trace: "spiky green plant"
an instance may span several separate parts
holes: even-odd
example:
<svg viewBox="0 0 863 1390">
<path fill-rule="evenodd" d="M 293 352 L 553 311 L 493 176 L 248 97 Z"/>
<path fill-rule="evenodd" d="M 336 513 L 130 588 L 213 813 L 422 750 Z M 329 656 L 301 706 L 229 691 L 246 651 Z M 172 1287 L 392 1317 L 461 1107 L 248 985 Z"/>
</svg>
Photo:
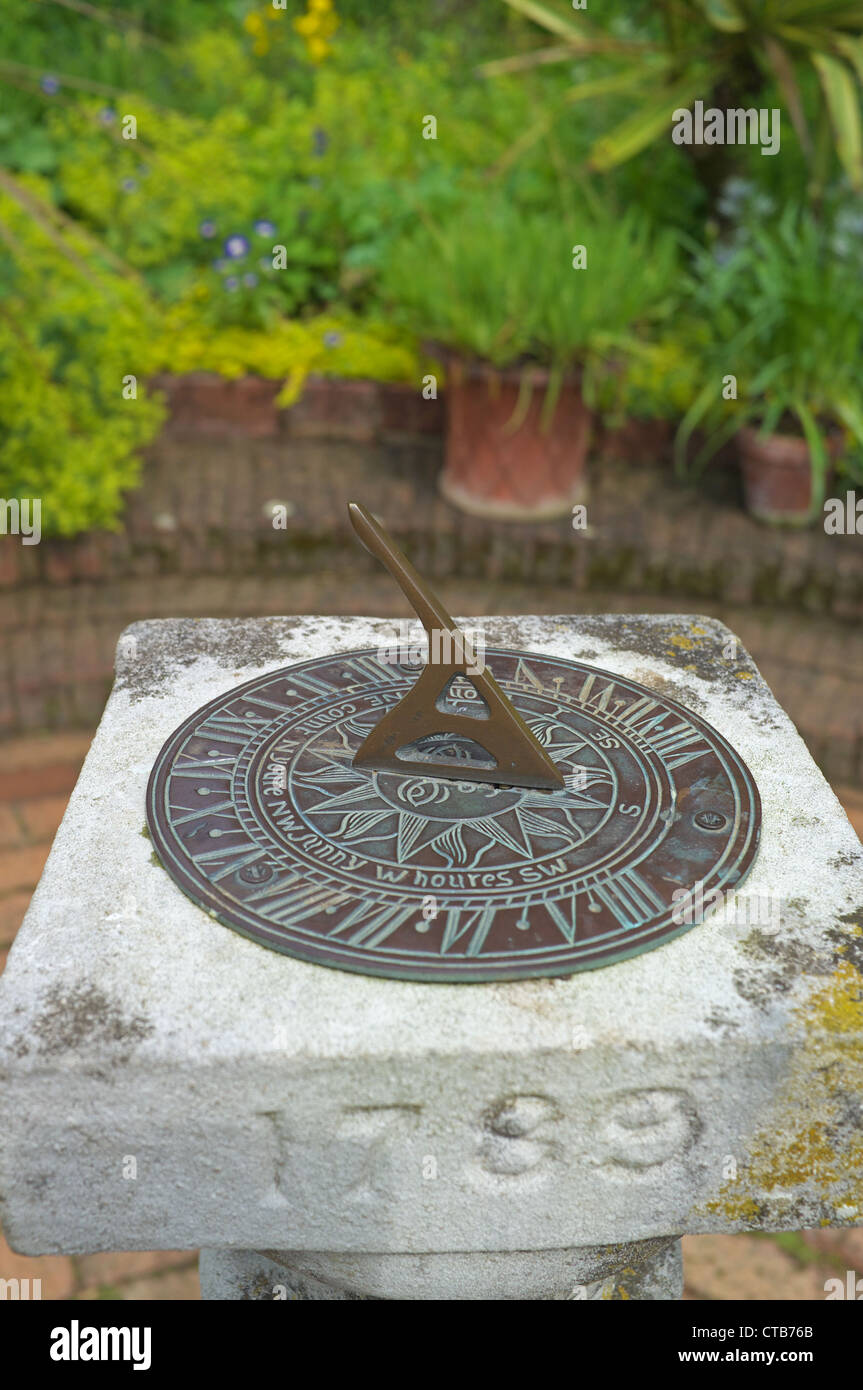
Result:
<svg viewBox="0 0 863 1390">
<path fill-rule="evenodd" d="M 638 346 L 641 333 L 671 315 L 680 291 L 680 264 L 677 240 L 671 230 L 658 231 L 633 208 L 620 217 L 586 203 L 571 211 L 523 209 L 498 187 L 472 193 L 442 221 L 420 220 L 411 233 L 395 245 L 384 273 L 382 292 L 392 308 L 416 333 L 461 356 L 481 360 L 499 368 L 537 364 L 550 369 L 552 382 L 558 384 L 564 373 L 578 366 L 585 369 L 588 395 L 605 363 Z"/>
<path fill-rule="evenodd" d="M 696 467 L 706 462 L 725 440 L 747 423 L 757 425 L 761 434 L 792 428 L 809 443 L 813 474 L 813 512 L 821 507 L 828 464 L 828 443 L 831 433 L 842 430 L 847 449 L 863 449 L 863 382 L 859 373 L 863 349 L 863 282 L 856 261 L 837 255 L 830 236 L 809 211 L 789 207 L 774 226 L 757 228 L 722 264 L 705 251 L 696 256 L 688 314 L 694 327 L 690 350 L 699 356 L 702 386 L 680 424 L 675 445 L 678 468 L 683 468 L 688 443 L 696 429 L 706 430 L 707 440 L 694 461 Z M 721 382 L 730 375 L 736 377 L 737 399 L 724 400 Z"/>
<path fill-rule="evenodd" d="M 569 104 L 624 94 L 632 105 L 629 113 L 594 142 L 588 162 L 596 170 L 606 170 L 632 157 L 670 130 L 671 113 L 713 93 L 728 97 L 751 95 L 773 80 L 811 165 L 816 189 L 825 182 L 831 143 L 854 188 L 863 188 L 863 124 L 861 120 L 861 83 L 863 79 L 863 3 L 859 0 L 659 0 L 641 17 L 641 32 L 623 37 L 599 27 L 586 13 L 567 13 L 541 0 L 501 0 L 554 37 L 554 45 L 485 66 L 488 75 L 592 57 L 600 61 L 597 70 L 573 85 L 564 99 Z M 807 76 L 817 75 L 814 122 L 807 110 Z"/>
</svg>

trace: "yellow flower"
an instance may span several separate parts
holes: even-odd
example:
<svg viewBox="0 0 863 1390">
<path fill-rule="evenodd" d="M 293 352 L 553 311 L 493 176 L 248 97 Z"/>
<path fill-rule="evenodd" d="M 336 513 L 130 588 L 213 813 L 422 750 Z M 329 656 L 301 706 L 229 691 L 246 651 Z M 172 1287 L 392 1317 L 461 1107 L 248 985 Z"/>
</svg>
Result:
<svg viewBox="0 0 863 1390">
<path fill-rule="evenodd" d="M 264 22 L 260 14 L 253 12 L 246 16 L 243 22 L 243 26 L 248 33 L 253 35 L 258 34 L 264 29 Z"/>
<path fill-rule="evenodd" d="M 330 45 L 322 38 L 313 37 L 307 40 L 308 53 L 313 62 L 319 62 L 326 58 L 331 50 Z"/>
<path fill-rule="evenodd" d="M 293 21 L 294 30 L 305 38 L 309 58 L 314 62 L 321 62 L 331 51 L 327 42 L 339 26 L 339 21 L 333 10 L 332 0 L 308 0 L 307 13 Z"/>
</svg>

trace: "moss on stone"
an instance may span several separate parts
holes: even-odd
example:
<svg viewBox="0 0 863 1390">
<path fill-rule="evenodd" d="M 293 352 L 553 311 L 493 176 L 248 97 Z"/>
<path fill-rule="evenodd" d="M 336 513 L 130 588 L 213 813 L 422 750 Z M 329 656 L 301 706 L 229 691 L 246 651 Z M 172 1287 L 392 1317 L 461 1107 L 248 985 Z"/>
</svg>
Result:
<svg viewBox="0 0 863 1390">
<path fill-rule="evenodd" d="M 863 1094 L 863 973 L 849 960 L 839 959 L 834 972 L 794 1009 L 806 1029 L 807 1044 L 796 1051 L 770 1126 L 758 1132 L 749 1144 L 749 1161 L 737 1180 L 724 1182 L 717 1198 L 705 1204 L 705 1212 L 734 1223 L 760 1220 L 765 1198 L 790 1205 L 789 1217 L 799 1199 L 813 1198 L 832 1212 L 828 1223 L 840 1225 L 858 1215 L 863 1207 L 863 1134 L 850 1113 Z"/>
</svg>

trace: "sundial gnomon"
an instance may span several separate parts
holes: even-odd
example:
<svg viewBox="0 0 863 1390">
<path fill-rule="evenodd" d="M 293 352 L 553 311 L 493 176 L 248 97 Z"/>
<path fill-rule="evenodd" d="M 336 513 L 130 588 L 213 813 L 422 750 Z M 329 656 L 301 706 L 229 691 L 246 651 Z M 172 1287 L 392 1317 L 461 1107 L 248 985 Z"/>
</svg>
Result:
<svg viewBox="0 0 863 1390">
<path fill-rule="evenodd" d="M 742 759 L 717 731 L 685 707 L 632 681 L 577 661 L 496 648 L 484 655 L 499 687 L 559 775 L 559 786 L 497 784 L 469 734 L 419 732 L 408 771 L 361 765 L 354 757 L 384 716 L 415 688 L 422 668 L 409 655 L 390 661 L 371 649 L 321 657 L 257 677 L 195 712 L 167 741 L 154 767 L 148 792 L 148 817 L 158 856 L 182 889 L 216 919 L 266 946 L 303 959 L 364 973 L 422 980 L 477 981 L 570 973 L 634 955 L 688 929 L 675 911 L 675 889 L 734 889 L 747 870 L 757 849 L 760 810 L 757 789 Z M 482 737 L 482 722 L 471 718 L 471 706 L 482 699 L 470 678 L 456 676 L 448 688 L 449 702 Z M 439 776 L 442 757 L 453 765 Z"/>
</svg>

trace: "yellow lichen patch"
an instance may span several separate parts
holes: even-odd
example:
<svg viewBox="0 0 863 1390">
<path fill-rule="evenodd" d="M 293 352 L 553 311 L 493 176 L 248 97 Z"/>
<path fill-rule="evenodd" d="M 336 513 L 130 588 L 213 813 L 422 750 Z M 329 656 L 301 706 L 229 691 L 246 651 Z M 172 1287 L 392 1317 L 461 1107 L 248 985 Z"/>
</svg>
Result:
<svg viewBox="0 0 863 1390">
<path fill-rule="evenodd" d="M 760 1209 L 757 1203 L 751 1197 L 743 1196 L 737 1197 L 731 1194 L 706 1203 L 706 1210 L 714 1214 L 720 1214 L 730 1221 L 752 1223 L 757 1222 Z"/>
<path fill-rule="evenodd" d="M 676 634 L 671 637 L 670 640 L 673 647 L 679 648 L 687 650 L 691 650 L 695 645 L 691 638 Z"/>
<path fill-rule="evenodd" d="M 693 634 L 700 635 L 706 635 L 706 630 L 696 625 L 692 625 L 690 630 Z"/>
<path fill-rule="evenodd" d="M 851 961 L 841 960 L 834 972 L 794 1010 L 806 1029 L 806 1044 L 796 1048 L 790 1070 L 771 1117 L 770 1125 L 755 1135 L 748 1145 L 749 1155 L 736 1181 L 726 1180 L 717 1198 L 705 1204 L 705 1211 L 735 1224 L 758 1222 L 761 1206 L 769 1201 L 773 1214 L 785 1200 L 792 1206 L 799 1197 L 815 1198 L 829 1209 L 821 1223 L 831 1225 L 843 1220 L 836 1209 L 863 1205 L 863 1136 L 843 1124 L 850 1098 L 863 1096 L 863 975 Z M 837 1131 L 847 1136 L 837 1144 Z"/>
<path fill-rule="evenodd" d="M 749 672 L 736 672 L 735 675 L 737 679 L 745 680 L 749 680 L 753 678 L 753 673 Z"/>
<path fill-rule="evenodd" d="M 816 1124 L 806 1128 L 800 1128 L 792 1134 L 772 1136 L 767 1143 L 753 1144 L 751 1154 L 760 1185 L 764 1190 L 773 1191 L 798 1187 L 813 1180 L 823 1188 L 841 1180 L 843 1165 L 841 1156 L 835 1154 L 826 1135 L 823 1125 Z"/>
<path fill-rule="evenodd" d="M 849 1052 L 855 1052 L 860 1042 L 852 1037 L 854 1033 L 863 1033 L 863 976 L 851 961 L 843 961 L 825 986 L 814 994 L 804 1016 L 811 1018 L 814 1009 L 814 1020 L 829 1033 L 838 1035 Z M 860 935 L 860 926 L 854 923 L 853 934 Z M 863 1073 L 863 1062 L 857 1054 L 858 1065 Z"/>
</svg>

